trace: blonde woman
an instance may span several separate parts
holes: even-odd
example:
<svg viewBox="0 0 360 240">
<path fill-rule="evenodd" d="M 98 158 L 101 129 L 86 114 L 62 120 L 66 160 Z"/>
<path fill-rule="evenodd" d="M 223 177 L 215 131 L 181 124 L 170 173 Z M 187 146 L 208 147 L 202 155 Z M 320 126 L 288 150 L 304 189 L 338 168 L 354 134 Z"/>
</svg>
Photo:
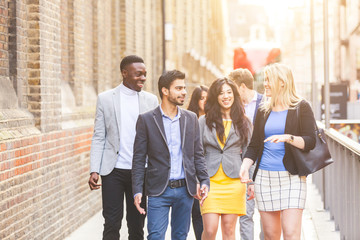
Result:
<svg viewBox="0 0 360 240">
<path fill-rule="evenodd" d="M 280 64 L 274 64 L 264 68 L 264 81 L 265 95 L 267 98 L 259 109 L 255 120 L 253 134 L 240 170 L 240 177 L 242 182 L 250 182 L 248 171 L 252 164 L 256 161 L 256 166 L 253 178 L 255 182 L 255 197 L 261 217 L 265 239 L 280 239 L 282 231 L 284 240 L 293 239 L 300 239 L 302 214 L 305 205 L 306 195 L 306 177 L 301 177 L 297 175 L 298 171 L 290 148 L 295 147 L 307 152 L 315 147 L 315 119 L 310 105 L 296 93 L 292 72 L 286 65 Z M 299 120 L 296 113 L 296 108 L 300 109 L 301 126 L 299 126 Z M 302 129 L 301 133 L 298 129 Z"/>
</svg>

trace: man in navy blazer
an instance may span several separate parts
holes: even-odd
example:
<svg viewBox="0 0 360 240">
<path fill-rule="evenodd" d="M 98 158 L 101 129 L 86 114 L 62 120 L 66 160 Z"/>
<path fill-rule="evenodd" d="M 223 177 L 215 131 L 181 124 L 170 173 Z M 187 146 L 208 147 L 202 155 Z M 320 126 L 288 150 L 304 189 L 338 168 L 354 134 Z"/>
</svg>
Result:
<svg viewBox="0 0 360 240">
<path fill-rule="evenodd" d="M 185 74 L 176 70 L 163 73 L 159 80 L 158 87 L 162 102 L 160 106 L 153 110 L 139 115 L 136 127 L 136 134 L 134 146 L 132 176 L 134 199 L 134 203 L 140 214 L 145 214 L 145 210 L 140 206 L 143 187 L 148 198 L 148 239 L 160 240 L 165 239 L 165 235 L 168 224 L 168 215 L 171 206 L 172 210 L 171 221 L 172 239 L 186 239 L 190 225 L 191 210 L 193 203 L 193 197 L 201 200 L 201 204 L 206 198 L 210 182 L 205 163 L 200 137 L 198 120 L 195 113 L 178 108 L 184 103 L 186 94 L 185 85 Z M 197 188 L 198 181 L 201 188 Z"/>
<path fill-rule="evenodd" d="M 263 97 L 263 95 L 259 93 L 254 90 L 254 80 L 253 76 L 248 69 L 239 68 L 234 70 L 229 74 L 229 78 L 233 81 L 238 85 L 240 95 L 245 108 L 245 114 L 254 125 L 256 114 Z M 247 214 L 239 218 L 241 239 L 247 240 L 254 239 L 254 224 L 253 219 L 255 204 L 255 200 L 251 199 L 246 201 Z M 250 169 L 250 176 L 252 177 L 255 168 L 254 164 Z M 259 239 L 264 239 L 262 231 Z M 248 187 L 253 187 L 252 185 Z"/>
</svg>

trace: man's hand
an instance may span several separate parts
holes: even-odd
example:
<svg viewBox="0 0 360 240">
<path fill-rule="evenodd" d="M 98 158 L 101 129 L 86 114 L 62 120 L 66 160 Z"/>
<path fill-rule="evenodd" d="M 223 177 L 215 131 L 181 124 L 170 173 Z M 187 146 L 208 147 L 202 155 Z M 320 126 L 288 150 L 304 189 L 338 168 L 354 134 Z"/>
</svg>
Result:
<svg viewBox="0 0 360 240">
<path fill-rule="evenodd" d="M 134 204 L 139 212 L 141 214 L 145 215 L 146 213 L 144 209 L 140 206 L 142 195 L 143 194 L 140 193 L 136 194 L 134 200 Z"/>
<path fill-rule="evenodd" d="M 99 179 L 99 174 L 95 172 L 92 172 L 89 179 L 88 183 L 90 187 L 91 190 L 96 190 L 100 188 L 101 184 L 99 184 L 97 183 Z"/>
<path fill-rule="evenodd" d="M 192 197 L 196 198 L 194 199 L 201 200 L 201 194 L 200 185 L 198 182 L 197 187 L 197 194 Z"/>
<path fill-rule="evenodd" d="M 208 195 L 208 186 L 204 184 L 204 186 L 203 184 L 200 190 L 200 195 L 201 197 L 200 204 L 202 207 L 203 203 L 207 197 Z"/>
<path fill-rule="evenodd" d="M 254 191 L 254 184 L 249 184 L 251 185 L 248 185 L 247 189 L 247 193 L 248 197 L 247 200 L 251 200 L 254 199 L 255 196 Z"/>
</svg>

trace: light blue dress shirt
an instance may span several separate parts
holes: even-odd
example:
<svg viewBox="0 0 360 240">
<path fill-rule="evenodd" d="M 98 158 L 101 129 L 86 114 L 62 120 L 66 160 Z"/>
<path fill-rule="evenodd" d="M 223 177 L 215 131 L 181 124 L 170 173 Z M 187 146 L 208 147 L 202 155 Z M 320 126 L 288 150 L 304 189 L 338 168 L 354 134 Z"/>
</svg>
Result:
<svg viewBox="0 0 360 240">
<path fill-rule="evenodd" d="M 162 109 L 160 104 L 160 109 L 162 116 L 163 123 L 166 137 L 167 143 L 169 149 L 171 160 L 170 158 L 171 163 L 170 180 L 176 180 L 185 178 L 183 164 L 181 138 L 180 122 L 181 112 L 178 107 L 178 113 L 172 120 L 170 117 L 166 116 Z"/>
</svg>

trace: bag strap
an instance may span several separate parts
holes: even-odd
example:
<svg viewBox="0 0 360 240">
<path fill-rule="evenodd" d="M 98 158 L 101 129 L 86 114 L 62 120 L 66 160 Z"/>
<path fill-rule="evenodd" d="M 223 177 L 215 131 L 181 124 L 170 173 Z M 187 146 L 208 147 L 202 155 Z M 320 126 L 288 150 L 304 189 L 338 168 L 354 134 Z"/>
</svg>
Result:
<svg viewBox="0 0 360 240">
<path fill-rule="evenodd" d="M 300 107 L 301 103 L 305 100 L 303 100 L 297 105 L 296 110 L 296 114 L 298 121 L 300 133 L 302 131 L 301 126 L 302 126 L 301 122 Z M 315 119 L 314 123 L 316 132 L 319 132 L 319 130 Z"/>
</svg>

